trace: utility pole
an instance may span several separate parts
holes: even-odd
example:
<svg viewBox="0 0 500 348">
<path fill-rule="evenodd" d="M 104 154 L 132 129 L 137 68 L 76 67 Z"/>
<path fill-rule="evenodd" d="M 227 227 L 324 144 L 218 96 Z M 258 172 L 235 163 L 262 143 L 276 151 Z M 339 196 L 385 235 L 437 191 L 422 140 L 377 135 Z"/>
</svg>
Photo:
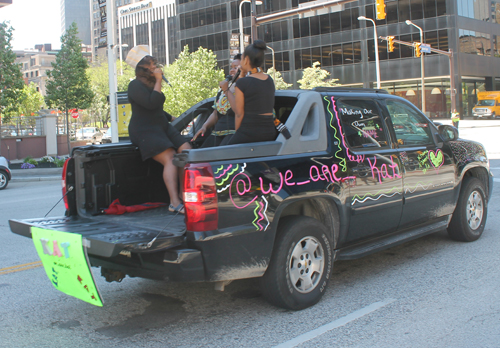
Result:
<svg viewBox="0 0 500 348">
<path fill-rule="evenodd" d="M 441 50 L 430 47 L 430 51 L 440 54 L 448 56 L 449 60 L 450 78 L 450 94 L 451 110 L 455 109 L 458 110 L 458 101 L 456 97 L 455 84 L 455 79 L 454 72 L 455 70 L 453 62 L 453 50 L 445 51 Z M 396 39 L 392 39 L 393 42 L 402 45 L 408 46 L 415 47 L 414 43 L 402 41 Z M 390 36 L 384 37 L 380 36 L 379 38 L 383 40 L 389 41 Z"/>
<path fill-rule="evenodd" d="M 107 0 L 106 8 L 107 10 L 107 41 L 108 67 L 109 89 L 109 96 L 110 110 L 112 143 L 116 143 L 119 141 L 118 136 L 117 104 L 117 98 L 116 91 L 117 87 L 116 66 L 116 61 L 114 53 L 115 43 L 114 37 L 115 35 L 115 10 L 114 1 L 110 0 Z"/>
</svg>

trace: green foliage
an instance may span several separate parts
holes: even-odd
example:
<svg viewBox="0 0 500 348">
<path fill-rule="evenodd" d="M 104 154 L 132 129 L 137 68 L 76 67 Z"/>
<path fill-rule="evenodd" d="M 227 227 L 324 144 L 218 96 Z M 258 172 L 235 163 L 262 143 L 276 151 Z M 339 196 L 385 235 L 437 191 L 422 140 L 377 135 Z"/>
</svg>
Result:
<svg viewBox="0 0 500 348">
<path fill-rule="evenodd" d="M 104 61 L 98 61 L 87 69 L 87 75 L 89 79 L 94 96 L 91 103 L 89 110 L 92 115 L 97 117 L 101 122 L 106 123 L 109 115 L 109 104 L 107 101 L 107 97 L 109 94 L 109 82 L 108 63 Z M 123 62 L 117 61 L 117 91 L 127 91 L 130 80 L 135 77 L 135 71 L 127 64 Z"/>
<path fill-rule="evenodd" d="M 300 85 L 300 89 L 311 89 L 315 87 L 329 87 L 338 86 L 341 84 L 336 83 L 337 79 L 324 80 L 331 74 L 325 70 L 320 68 L 320 62 L 314 62 L 312 67 L 304 69 L 303 75 L 302 79 L 297 81 Z"/>
<path fill-rule="evenodd" d="M 56 167 L 63 167 L 64 163 L 65 163 L 65 159 L 63 158 L 58 158 L 58 157 L 54 159 L 54 163 L 58 166 Z"/>
<path fill-rule="evenodd" d="M 35 159 L 30 156 L 27 156 L 27 157 L 23 159 L 23 163 L 26 163 L 31 164 L 36 166 L 37 164 L 38 166 L 38 162 Z"/>
<path fill-rule="evenodd" d="M 22 91 L 20 99 L 19 98 L 18 112 L 26 116 L 35 116 L 37 112 L 45 106 L 44 98 L 41 93 L 36 90 L 37 86 L 35 83 L 31 82 L 29 85 L 25 85 Z"/>
<path fill-rule="evenodd" d="M 216 56 L 213 52 L 201 47 L 196 51 L 192 53 L 189 52 L 189 47 L 186 45 L 175 62 L 165 69 L 165 74 L 172 86 L 164 85 L 162 89 L 166 97 L 166 101 L 164 105 L 165 110 L 174 116 L 178 116 L 183 112 L 200 101 L 215 96 L 219 87 L 218 83 L 224 79 L 224 74 L 223 70 L 217 67 L 217 60 Z"/>
<path fill-rule="evenodd" d="M 0 25 L 0 84 L 1 88 L 0 99 L 0 115 L 3 119 L 2 122 L 8 122 L 13 113 L 17 110 L 17 102 L 21 95 L 24 84 L 20 68 L 20 64 L 15 64 L 16 54 L 13 52 L 11 42 L 14 29 L 9 24 L 9 22 L 2 22 Z"/>
<path fill-rule="evenodd" d="M 267 70 L 267 74 L 271 76 L 274 80 L 275 88 L 277 90 L 284 90 L 290 88 L 293 84 L 286 83 L 283 79 L 281 73 L 277 71 L 272 67 Z"/>
<path fill-rule="evenodd" d="M 76 24 L 73 22 L 67 31 L 61 38 L 62 43 L 61 48 L 56 57 L 56 61 L 52 63 L 53 70 L 46 72 L 49 79 L 46 86 L 47 94 L 46 101 L 49 107 L 54 107 L 66 112 L 70 109 L 85 109 L 90 106 L 93 96 L 86 70 L 88 66 L 87 60 L 83 56 L 81 52 L 81 42 L 77 36 L 78 32 Z"/>
</svg>

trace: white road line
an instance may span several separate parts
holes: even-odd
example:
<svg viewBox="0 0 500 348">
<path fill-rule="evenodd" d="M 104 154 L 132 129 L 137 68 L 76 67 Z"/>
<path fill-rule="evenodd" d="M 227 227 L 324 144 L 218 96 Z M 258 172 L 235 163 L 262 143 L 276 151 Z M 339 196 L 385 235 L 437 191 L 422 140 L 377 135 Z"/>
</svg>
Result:
<svg viewBox="0 0 500 348">
<path fill-rule="evenodd" d="M 325 333 L 334 329 L 345 325 L 352 321 L 356 320 L 377 310 L 395 301 L 395 299 L 386 299 L 386 300 L 374 303 L 370 305 L 345 316 L 299 336 L 291 340 L 285 342 L 272 348 L 290 348 L 298 346 L 298 345 L 311 340 Z"/>
<path fill-rule="evenodd" d="M 498 178 L 494 178 L 493 181 L 496 182 L 500 182 L 500 179 Z"/>
<path fill-rule="evenodd" d="M 490 170 L 499 170 L 500 168 L 500 167 L 490 167 Z"/>
</svg>

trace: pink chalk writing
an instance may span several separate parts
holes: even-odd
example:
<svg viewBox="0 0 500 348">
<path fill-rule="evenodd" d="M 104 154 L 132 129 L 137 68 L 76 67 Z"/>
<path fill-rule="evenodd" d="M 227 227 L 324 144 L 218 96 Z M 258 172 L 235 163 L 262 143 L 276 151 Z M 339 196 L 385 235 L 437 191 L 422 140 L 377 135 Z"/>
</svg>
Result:
<svg viewBox="0 0 500 348">
<path fill-rule="evenodd" d="M 381 182 L 382 184 L 382 179 L 385 178 L 391 179 L 398 178 L 402 178 L 399 174 L 398 165 L 394 163 L 392 157 L 391 158 L 391 164 L 388 166 L 385 163 L 380 166 L 380 170 L 377 166 L 377 158 L 373 156 L 373 163 L 368 157 L 367 159 L 369 163 L 373 179 L 377 178 L 380 184 Z M 388 167 L 391 168 L 392 170 L 392 176 L 389 172 Z"/>
</svg>

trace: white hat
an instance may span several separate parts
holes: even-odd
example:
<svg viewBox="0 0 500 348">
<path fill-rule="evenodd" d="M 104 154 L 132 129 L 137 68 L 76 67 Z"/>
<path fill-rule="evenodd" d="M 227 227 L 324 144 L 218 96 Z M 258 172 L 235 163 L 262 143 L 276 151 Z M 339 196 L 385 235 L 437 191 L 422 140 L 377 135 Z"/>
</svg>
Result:
<svg viewBox="0 0 500 348">
<path fill-rule="evenodd" d="M 135 69 L 137 65 L 145 56 L 149 56 L 150 54 L 149 46 L 145 45 L 138 45 L 134 47 L 129 51 L 125 60 L 127 64 L 128 64 L 133 68 Z"/>
</svg>

